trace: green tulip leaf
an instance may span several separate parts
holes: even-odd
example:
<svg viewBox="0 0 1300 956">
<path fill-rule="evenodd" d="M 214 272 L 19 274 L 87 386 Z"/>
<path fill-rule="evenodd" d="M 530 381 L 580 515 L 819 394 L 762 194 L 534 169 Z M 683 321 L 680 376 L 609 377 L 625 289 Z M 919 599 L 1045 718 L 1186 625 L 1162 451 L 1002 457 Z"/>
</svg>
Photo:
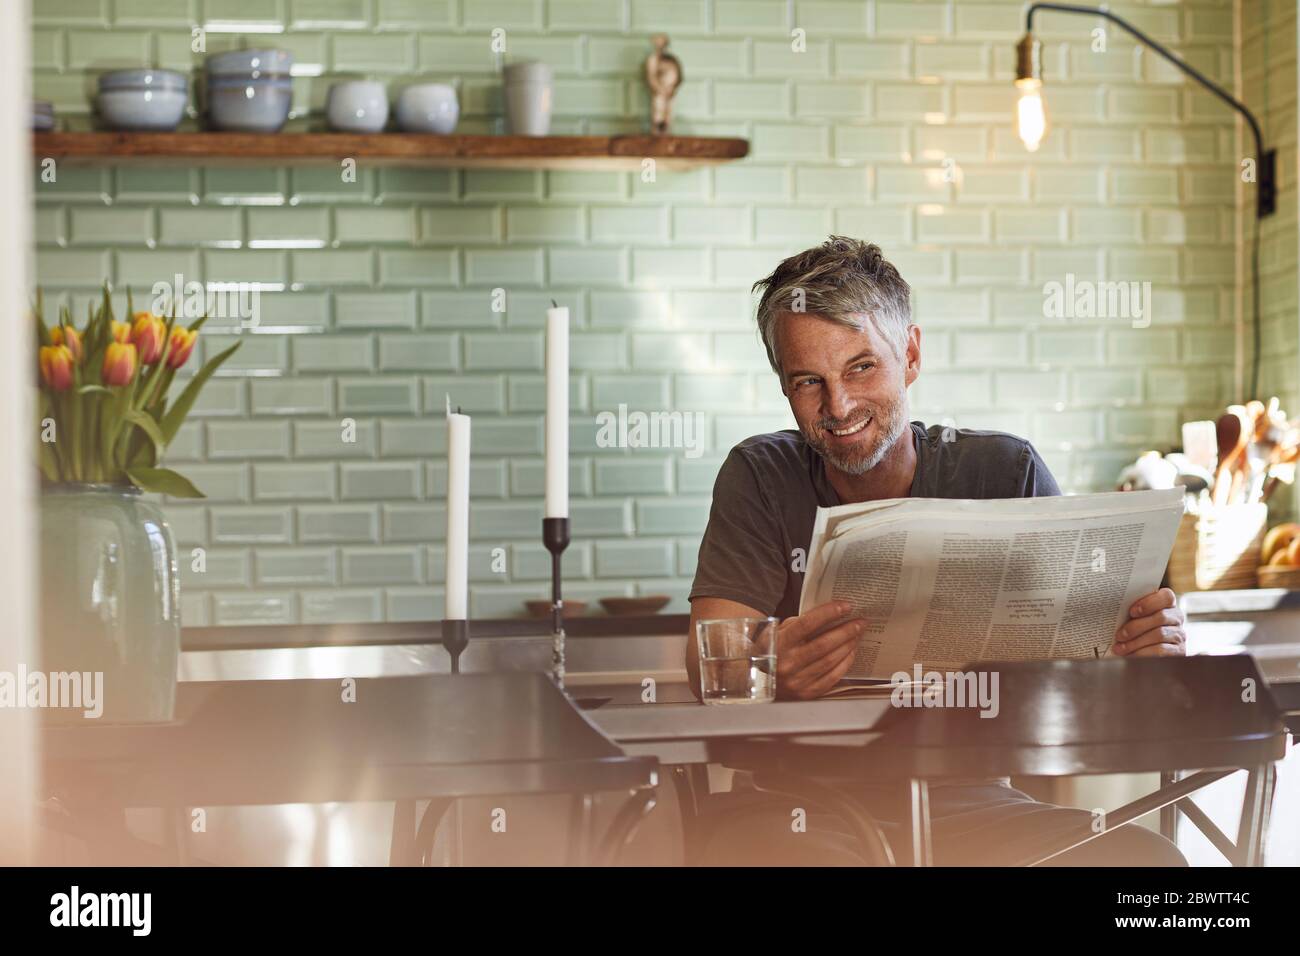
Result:
<svg viewBox="0 0 1300 956">
<path fill-rule="evenodd" d="M 237 350 L 242 343 L 238 342 L 207 362 L 188 384 L 175 401 L 167 410 L 160 423 L 161 432 L 164 439 L 164 445 L 170 444 L 198 396 L 200 390 L 211 376 L 224 361 Z"/>
<path fill-rule="evenodd" d="M 166 443 L 156 421 L 150 415 L 130 408 L 123 416 L 126 421 L 134 425 L 144 432 L 159 453 L 164 448 Z"/>
<path fill-rule="evenodd" d="M 156 467 L 158 460 L 157 446 L 151 441 L 145 441 L 139 443 L 136 449 L 131 455 L 126 468 L 127 472 L 143 468 L 152 468 Z"/>
<path fill-rule="evenodd" d="M 190 481 L 173 470 L 162 468 L 142 468 L 128 469 L 127 476 L 136 486 L 147 492 L 164 494 L 180 498 L 202 498 L 206 497 Z"/>
</svg>

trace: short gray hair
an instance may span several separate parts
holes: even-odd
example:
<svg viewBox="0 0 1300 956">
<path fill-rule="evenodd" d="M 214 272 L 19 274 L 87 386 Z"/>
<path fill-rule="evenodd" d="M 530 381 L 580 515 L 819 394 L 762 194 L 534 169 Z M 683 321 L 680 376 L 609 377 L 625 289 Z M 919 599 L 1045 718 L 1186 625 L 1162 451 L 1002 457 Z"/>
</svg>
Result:
<svg viewBox="0 0 1300 956">
<path fill-rule="evenodd" d="M 782 374 L 776 343 L 777 321 L 782 314 L 804 312 L 817 315 L 845 326 L 861 330 L 863 326 L 861 316 L 865 314 L 890 345 L 897 357 L 901 357 L 906 347 L 908 329 L 913 325 L 909 286 L 876 244 L 841 236 L 831 236 L 822 244 L 785 259 L 771 274 L 755 283 L 751 291 L 764 290 L 755 317 L 772 368 L 778 375 Z"/>
</svg>

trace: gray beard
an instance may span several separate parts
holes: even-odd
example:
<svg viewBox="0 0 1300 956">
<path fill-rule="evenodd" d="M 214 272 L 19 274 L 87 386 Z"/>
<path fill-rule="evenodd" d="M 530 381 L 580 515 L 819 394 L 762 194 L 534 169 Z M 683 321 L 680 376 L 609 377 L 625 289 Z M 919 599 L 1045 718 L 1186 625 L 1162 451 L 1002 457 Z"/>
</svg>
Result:
<svg viewBox="0 0 1300 956">
<path fill-rule="evenodd" d="M 806 430 L 803 435 L 810 445 L 829 465 L 850 476 L 861 476 L 877 466 L 893 447 L 907 427 L 907 419 L 903 411 L 903 401 L 898 401 L 887 407 L 875 409 L 872 416 L 881 433 L 880 439 L 864 452 L 858 452 L 852 457 L 843 457 L 830 450 L 820 436 L 809 435 Z"/>
</svg>

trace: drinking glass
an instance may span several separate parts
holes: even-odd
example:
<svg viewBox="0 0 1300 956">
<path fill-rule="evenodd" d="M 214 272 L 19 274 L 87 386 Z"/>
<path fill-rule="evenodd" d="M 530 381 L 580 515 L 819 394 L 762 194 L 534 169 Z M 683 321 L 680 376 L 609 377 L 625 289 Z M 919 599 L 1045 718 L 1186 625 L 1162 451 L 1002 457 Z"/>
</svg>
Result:
<svg viewBox="0 0 1300 956">
<path fill-rule="evenodd" d="M 709 705 L 762 703 L 775 701 L 776 690 L 777 619 L 772 617 L 699 620 L 695 623 L 699 656 L 702 702 Z"/>
</svg>

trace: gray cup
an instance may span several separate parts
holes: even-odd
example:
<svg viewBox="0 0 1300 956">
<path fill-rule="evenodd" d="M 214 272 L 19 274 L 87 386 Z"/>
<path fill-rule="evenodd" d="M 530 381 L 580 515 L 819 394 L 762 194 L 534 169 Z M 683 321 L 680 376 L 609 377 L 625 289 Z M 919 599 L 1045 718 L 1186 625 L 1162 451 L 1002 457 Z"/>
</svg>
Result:
<svg viewBox="0 0 1300 956">
<path fill-rule="evenodd" d="M 511 134 L 533 136 L 545 136 L 549 132 L 553 103 L 553 85 L 551 68 L 545 63 L 530 61 L 508 65 L 504 70 L 504 93 L 507 117 Z"/>
</svg>

